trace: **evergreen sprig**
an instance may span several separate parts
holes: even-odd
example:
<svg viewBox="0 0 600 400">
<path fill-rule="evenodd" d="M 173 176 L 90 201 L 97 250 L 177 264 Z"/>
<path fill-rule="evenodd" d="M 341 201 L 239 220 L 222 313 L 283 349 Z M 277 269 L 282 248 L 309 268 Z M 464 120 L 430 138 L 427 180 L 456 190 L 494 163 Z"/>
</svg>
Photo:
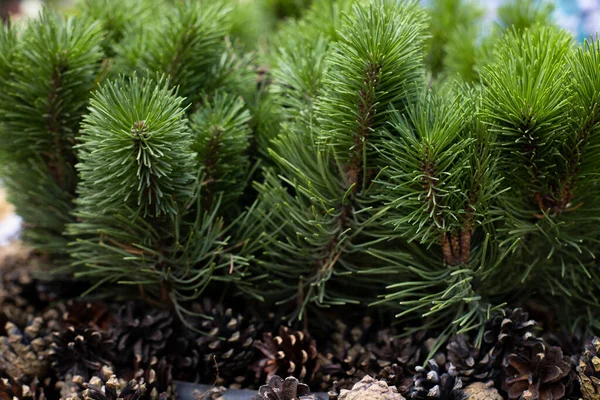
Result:
<svg viewBox="0 0 600 400">
<path fill-rule="evenodd" d="M 377 130 L 385 124 L 391 107 L 401 111 L 414 100 L 417 88 L 424 78 L 422 61 L 418 57 L 423 48 L 425 15 L 414 1 L 398 5 L 394 2 L 378 2 L 367 6 L 354 8 L 355 15 L 352 21 L 347 22 L 340 41 L 333 44 L 328 61 L 329 67 L 325 77 L 323 94 L 317 106 L 322 140 L 334 149 L 335 156 L 347 169 L 348 186 L 354 186 L 353 191 L 359 191 L 368 184 L 368 171 L 374 168 L 373 150 L 370 143 L 377 142 Z"/>
<path fill-rule="evenodd" d="M 16 205 L 17 211 L 24 219 L 29 228 L 25 233 L 26 237 L 42 250 L 59 255 L 65 251 L 65 241 L 62 235 L 65 223 L 71 220 L 70 211 L 77 181 L 75 169 L 76 158 L 73 146 L 79 131 L 79 125 L 87 104 L 89 91 L 95 87 L 101 68 L 102 53 L 101 49 L 102 33 L 99 24 L 84 17 L 66 18 L 45 10 L 41 14 L 39 20 L 29 24 L 22 34 L 17 34 L 13 28 L 3 28 L 2 41 L 3 52 L 2 65 L 3 90 L 0 96 L 0 112 L 3 116 L 0 132 L 3 180 L 8 189 L 9 197 Z"/>
<path fill-rule="evenodd" d="M 82 122 L 81 142 L 77 147 L 80 162 L 77 167 L 82 181 L 78 189 L 80 207 L 92 207 L 100 213 L 109 212 L 126 205 L 144 217 L 175 213 L 175 203 L 185 204 L 192 195 L 191 185 L 195 178 L 193 154 L 190 150 L 192 135 L 184 117 L 183 99 L 172 93 L 165 78 L 159 78 L 156 83 L 136 77 L 122 78 L 102 87 L 91 97 L 89 111 Z"/>
<path fill-rule="evenodd" d="M 225 209 L 235 208 L 239 199 L 246 185 L 239 185 L 248 178 L 250 170 L 250 161 L 248 155 L 251 134 L 250 123 L 251 116 L 242 99 L 225 93 L 218 93 L 210 99 L 204 99 L 202 108 L 191 116 L 191 126 L 193 138 L 192 149 L 196 154 L 204 181 L 204 190 L 207 196 L 221 197 L 221 206 Z"/>
</svg>

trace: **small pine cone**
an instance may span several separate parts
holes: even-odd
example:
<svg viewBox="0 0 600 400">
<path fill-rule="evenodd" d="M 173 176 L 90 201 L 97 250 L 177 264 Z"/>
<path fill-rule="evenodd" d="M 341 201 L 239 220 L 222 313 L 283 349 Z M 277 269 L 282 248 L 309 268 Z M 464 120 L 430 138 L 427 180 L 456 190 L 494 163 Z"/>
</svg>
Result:
<svg viewBox="0 0 600 400">
<path fill-rule="evenodd" d="M 446 348 L 447 360 L 455 367 L 457 372 L 463 383 L 468 383 L 474 381 L 482 381 L 491 378 L 494 372 L 493 365 L 493 360 L 491 355 L 492 351 L 491 349 L 487 352 L 478 350 L 470 341 L 467 335 L 463 334 L 457 334 L 449 342 Z"/>
<path fill-rule="evenodd" d="M 345 349 L 343 353 L 339 354 L 328 353 L 319 357 L 320 371 L 319 369 L 320 380 L 327 382 L 337 381 L 336 387 L 340 389 L 349 389 L 366 375 L 372 372 L 373 357 L 361 344 L 356 344 L 351 347 Z"/>
<path fill-rule="evenodd" d="M 503 400 L 503 396 L 499 394 L 492 381 L 484 383 L 485 382 L 476 382 L 472 383 L 465 388 L 464 392 L 468 400 Z"/>
<path fill-rule="evenodd" d="M 385 381 L 378 381 L 369 376 L 365 376 L 361 381 L 355 384 L 351 390 L 342 390 L 339 396 L 339 400 L 404 400 L 404 396 L 400 395 L 395 387 L 389 387 Z"/>
<path fill-rule="evenodd" d="M 539 342 L 517 354 L 513 353 L 508 356 L 509 365 L 505 370 L 506 377 L 503 389 L 507 392 L 510 399 L 522 398 L 526 400 L 545 399 L 552 399 L 557 400 L 565 397 L 573 379 L 572 370 L 569 357 L 563 355 L 562 350 L 558 347 L 548 347 L 541 342 Z"/>
<path fill-rule="evenodd" d="M 113 350 L 114 348 L 114 342 L 110 336 L 105 332 L 94 329 L 90 327 L 69 327 L 61 332 L 53 332 L 52 337 L 51 354 L 52 366 L 61 378 L 65 377 L 68 373 L 74 376 L 80 375 L 85 380 L 101 369 L 103 365 L 110 365 L 114 358 Z"/>
<path fill-rule="evenodd" d="M 19 383 L 9 378 L 0 378 L 0 400 L 13 400 L 17 399 L 22 400 L 45 400 L 46 396 L 44 388 L 41 387 L 37 378 L 27 385 L 25 384 Z"/>
<path fill-rule="evenodd" d="M 148 373 L 140 370 L 134 378 L 128 381 L 118 379 L 109 366 L 103 366 L 96 375 L 86 382 L 82 376 L 76 376 L 72 378 L 71 393 L 67 395 L 63 394 L 60 400 L 85 400 L 89 399 L 100 400 L 158 400 L 175 399 L 170 381 L 165 387 L 165 390 L 161 390 L 160 385 L 156 379 L 159 374 L 153 369 L 148 369 Z M 162 361 L 157 365 L 160 368 Z"/>
<path fill-rule="evenodd" d="M 485 328 L 484 337 L 484 342 L 489 346 L 483 348 L 491 347 L 492 351 L 491 355 L 494 360 L 498 360 L 502 367 L 508 367 L 508 355 L 524 347 L 530 347 L 540 340 L 535 337 L 535 331 L 538 326 L 536 321 L 529 319 L 528 314 L 519 308 L 506 312 L 506 316 L 501 315 L 497 315 L 488 322 Z"/>
<path fill-rule="evenodd" d="M 397 332 L 389 329 L 384 329 L 377 332 L 377 339 L 376 343 L 368 343 L 367 350 L 373 354 L 377 363 L 380 368 L 394 364 L 399 364 L 410 370 L 414 371 L 414 367 L 421 364 L 425 361 L 424 357 L 429 353 L 426 347 L 425 332 L 422 332 L 401 338 L 397 337 Z"/>
<path fill-rule="evenodd" d="M 258 394 L 252 397 L 252 400 L 318 400 L 315 396 L 310 394 L 310 391 L 308 386 L 299 382 L 295 377 L 287 377 L 285 380 L 277 375 L 273 375 L 267 384 L 261 386 L 258 391 Z"/>
<path fill-rule="evenodd" d="M 585 346 L 585 350 L 579 359 L 579 364 L 577 368 L 578 379 L 580 383 L 581 390 L 584 400 L 600 400 L 600 338 L 595 337 L 589 345 Z"/>
<path fill-rule="evenodd" d="M 377 379 L 384 381 L 390 386 L 397 387 L 400 393 L 404 396 L 408 395 L 412 382 L 413 381 L 412 376 L 405 376 L 405 372 L 403 367 L 397 364 L 392 364 L 392 365 L 384 367 L 377 376 Z"/>
<path fill-rule="evenodd" d="M 42 379 L 46 377 L 49 369 L 49 341 L 44 331 L 44 323 L 42 317 L 36 317 L 28 324 L 26 328 L 22 331 L 14 324 L 10 322 L 6 323 L 5 329 L 8 335 L 0 337 L 0 370 L 14 381 L 20 384 L 26 384 L 32 382 L 35 378 Z"/>
<path fill-rule="evenodd" d="M 309 382 L 313 379 L 314 375 L 319 367 L 318 355 L 315 341 L 307 332 L 297 331 L 293 331 L 286 327 L 280 327 L 279 335 L 274 337 L 271 333 L 263 333 L 263 341 L 259 341 L 255 345 L 262 353 L 264 357 L 258 363 L 259 374 L 262 370 L 266 374 L 269 381 L 275 374 L 279 374 L 283 376 L 294 376 L 302 381 Z"/>
<path fill-rule="evenodd" d="M 130 301 L 121 307 L 118 311 L 116 317 L 117 322 L 113 334 L 116 339 L 118 353 L 117 364 L 121 367 L 134 369 L 144 368 L 152 358 L 161 356 L 162 352 L 173 332 L 173 318 L 169 312 L 148 308 L 136 302 Z"/>
<path fill-rule="evenodd" d="M 199 329 L 207 333 L 209 335 L 202 335 L 196 339 L 198 353 L 204 356 L 200 360 L 204 373 L 203 380 L 212 382 L 216 380 L 216 385 L 224 385 L 234 388 L 247 386 L 252 379 L 252 375 L 248 366 L 254 363 L 259 355 L 255 345 L 257 339 L 259 327 L 253 321 L 249 321 L 240 314 L 235 312 L 231 308 L 224 309 L 219 305 L 214 305 L 205 300 L 203 307 L 199 310 L 207 310 L 203 313 L 210 315 L 212 319 L 205 319 L 199 322 Z"/>
<path fill-rule="evenodd" d="M 59 303 L 54 309 L 61 315 L 61 323 L 66 327 L 71 326 L 76 327 L 84 325 L 89 326 L 95 329 L 105 330 L 114 324 L 112 315 L 109 311 L 108 307 L 104 302 L 95 300 L 91 301 L 68 300 L 67 302 Z"/>
<path fill-rule="evenodd" d="M 420 366 L 416 368 L 417 372 L 413 378 L 413 384 L 409 391 L 409 398 L 419 400 L 432 400 L 436 399 L 455 400 L 462 400 L 466 397 L 462 388 L 462 381 L 458 376 L 457 372 L 451 363 L 447 363 L 447 372 L 442 370 L 436 361 L 430 360 L 426 369 Z"/>
</svg>

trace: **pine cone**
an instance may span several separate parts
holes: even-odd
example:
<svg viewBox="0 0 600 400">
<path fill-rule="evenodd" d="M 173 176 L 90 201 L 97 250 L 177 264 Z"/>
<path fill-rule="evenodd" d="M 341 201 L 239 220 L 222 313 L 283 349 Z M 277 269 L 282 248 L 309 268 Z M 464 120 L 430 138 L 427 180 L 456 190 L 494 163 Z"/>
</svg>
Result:
<svg viewBox="0 0 600 400">
<path fill-rule="evenodd" d="M 534 332 L 538 326 L 536 321 L 529 319 L 528 314 L 519 308 L 506 312 L 506 316 L 501 315 L 497 315 L 490 320 L 486 326 L 484 334 L 484 341 L 492 350 L 491 357 L 504 367 L 508 367 L 508 355 L 524 347 L 530 347 L 540 340 L 535 337 Z M 482 348 L 487 349 L 487 347 Z"/>
<path fill-rule="evenodd" d="M 80 375 L 85 380 L 101 369 L 103 365 L 110 365 L 114 358 L 113 350 L 114 348 L 114 342 L 110 336 L 105 332 L 94 329 L 90 327 L 69 327 L 61 332 L 53 332 L 52 337 L 51 356 L 53 368 L 61 378 L 68 374 L 75 376 Z"/>
<path fill-rule="evenodd" d="M 47 376 L 49 365 L 49 341 L 44 329 L 44 322 L 42 317 L 36 317 L 28 324 L 26 328 L 22 331 L 14 324 L 10 322 L 6 323 L 5 329 L 8 335 L 0 337 L 0 371 L 17 384 L 28 384 L 34 381 L 36 378 L 43 379 Z"/>
<path fill-rule="evenodd" d="M 334 355 L 330 353 L 323 355 L 319 355 L 319 360 L 320 368 L 314 381 L 320 382 L 322 391 L 329 390 L 336 393 L 343 389 L 350 389 L 365 376 L 371 371 L 370 367 L 373 362 L 372 356 L 361 344 L 356 344 L 341 355 Z"/>
<path fill-rule="evenodd" d="M 403 400 L 404 398 L 400 395 L 395 387 L 388 387 L 387 383 L 383 381 L 378 381 L 369 376 L 365 376 L 360 382 L 356 383 L 351 390 L 342 390 L 339 397 L 339 400 Z"/>
<path fill-rule="evenodd" d="M 96 300 L 87 301 L 69 300 L 68 301 L 60 303 L 54 308 L 61 316 L 61 322 L 66 327 L 71 326 L 75 327 L 84 326 L 89 326 L 95 329 L 105 330 L 114 325 L 114 320 L 113 315 L 109 312 L 109 308 L 104 302 Z"/>
<path fill-rule="evenodd" d="M 468 383 L 472 381 L 482 381 L 491 378 L 494 372 L 493 365 L 493 360 L 491 355 L 492 351 L 491 349 L 487 352 L 478 350 L 470 341 L 467 335 L 463 334 L 459 334 L 454 336 L 449 342 L 446 347 L 447 360 L 455 367 L 457 372 L 463 383 Z"/>
<path fill-rule="evenodd" d="M 447 371 L 442 371 L 436 361 L 430 359 L 427 368 L 419 367 L 416 368 L 417 372 L 413 378 L 413 384 L 409 392 L 409 398 L 420 400 L 440 399 L 447 400 L 461 400 L 465 399 L 465 395 L 462 389 L 462 382 L 458 375 L 456 370 L 451 363 L 446 363 Z"/>
<path fill-rule="evenodd" d="M 255 345 L 262 353 L 264 358 L 258 362 L 258 373 L 262 371 L 267 374 L 268 381 L 276 374 L 280 374 L 286 376 L 293 376 L 303 381 L 310 382 L 313 378 L 315 373 L 319 367 L 316 344 L 315 340 L 306 332 L 296 331 L 292 331 L 287 327 L 280 327 L 279 336 L 274 336 L 270 333 L 263 333 L 263 341 L 259 341 Z"/>
<path fill-rule="evenodd" d="M 564 397 L 572 380 L 572 371 L 569 357 L 563 355 L 562 350 L 558 347 L 548 347 L 541 342 L 537 342 L 531 347 L 519 354 L 509 354 L 508 359 L 509 366 L 505 370 L 506 377 L 503 389 L 507 391 L 510 399 L 522 398 L 526 400 L 543 399 L 560 399 Z"/>
<path fill-rule="evenodd" d="M 476 382 L 472 383 L 463 390 L 468 400 L 503 400 L 503 396 L 499 394 L 492 381 L 486 383 L 482 382 Z"/>
<path fill-rule="evenodd" d="M 134 372 L 139 368 L 143 368 L 149 364 L 153 357 L 160 357 L 173 331 L 173 319 L 171 313 L 146 307 L 136 302 L 131 301 L 119 308 L 116 317 L 117 325 L 112 335 L 116 338 L 118 352 L 117 365 L 126 368 L 131 368 Z"/>
<path fill-rule="evenodd" d="M 399 391 L 403 396 L 408 395 L 412 382 L 413 381 L 412 376 L 405 376 L 405 372 L 403 367 L 397 364 L 392 364 L 391 366 L 387 366 L 382 369 L 377 376 L 377 379 L 386 382 L 388 386 L 392 386 L 397 387 Z"/>
<path fill-rule="evenodd" d="M 9 378 L 0 378 L 0 400 L 13 400 L 17 399 L 34 400 L 46 400 L 46 395 L 44 389 L 40 386 L 37 377 L 28 385 L 17 382 Z"/>
<path fill-rule="evenodd" d="M 146 373 L 140 369 L 133 379 L 126 381 L 122 379 L 118 379 L 110 367 L 104 366 L 87 383 L 82 376 L 76 376 L 72 378 L 71 393 L 62 397 L 61 400 L 83 400 L 87 399 L 106 400 L 159 400 L 174 399 L 174 393 L 170 379 L 170 375 L 161 377 L 161 372 L 156 372 L 169 367 L 162 359 L 161 362 L 154 362 L 153 367 L 148 369 Z"/>
<path fill-rule="evenodd" d="M 196 324 L 200 330 L 204 331 L 208 335 L 200 335 L 194 334 L 195 343 L 194 348 L 201 357 L 198 361 L 201 367 L 201 379 L 206 382 L 214 382 L 218 385 L 225 385 L 233 388 L 247 386 L 253 381 L 251 370 L 247 367 L 257 360 L 259 353 L 255 347 L 255 341 L 257 337 L 259 328 L 253 321 L 249 321 L 240 314 L 229 308 L 225 309 L 220 305 L 214 305 L 206 299 L 201 307 L 196 306 L 195 312 L 211 315 L 212 319 L 203 319 Z"/>
<path fill-rule="evenodd" d="M 396 330 L 384 329 L 377 332 L 377 339 L 376 343 L 368 343 L 367 350 L 374 355 L 376 362 L 380 368 L 394 364 L 402 365 L 406 369 L 414 372 L 414 367 L 423 363 L 428 352 L 426 347 L 425 332 L 420 332 L 406 337 L 398 338 Z"/>
<path fill-rule="evenodd" d="M 277 375 L 272 376 L 267 384 L 260 387 L 257 395 L 253 396 L 252 400 L 317 400 L 317 398 L 310 394 L 310 390 L 308 386 L 299 382 L 295 377 L 287 377 L 285 380 Z"/>
<path fill-rule="evenodd" d="M 579 380 L 584 400 L 600 400 L 600 338 L 595 337 L 585 349 L 579 360 L 579 364 L 577 368 L 578 380 Z"/>
</svg>

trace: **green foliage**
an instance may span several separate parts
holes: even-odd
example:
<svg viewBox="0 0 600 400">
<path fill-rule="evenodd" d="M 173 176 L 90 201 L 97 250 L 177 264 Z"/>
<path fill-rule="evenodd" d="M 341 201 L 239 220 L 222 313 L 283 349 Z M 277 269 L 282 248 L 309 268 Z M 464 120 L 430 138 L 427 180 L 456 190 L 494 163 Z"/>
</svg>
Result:
<svg viewBox="0 0 600 400">
<path fill-rule="evenodd" d="M 78 240 L 71 245 L 71 255 L 76 259 L 77 276 L 95 280 L 96 284 L 116 282 L 143 285 L 144 295 L 153 301 L 171 301 L 178 311 L 183 312 L 182 304 L 199 296 L 215 270 L 227 268 L 234 259 L 225 255 L 227 240 L 224 236 L 223 221 L 217 217 L 218 203 L 209 209 L 202 207 L 202 173 L 196 174 L 198 162 L 193 151 L 193 136 L 185 118 L 184 99 L 175 95 L 165 79 L 161 78 L 156 81 L 135 77 L 123 78 L 104 84 L 90 101 L 89 111 L 84 120 L 78 149 L 80 179 L 76 214 L 78 222 L 69 226 L 69 233 Z M 206 164 L 205 154 L 199 153 L 199 158 Z"/>
<path fill-rule="evenodd" d="M 451 50 L 447 49 L 449 42 L 458 46 L 457 35 L 462 35 L 462 41 L 461 45 L 465 47 L 473 46 L 476 33 L 471 31 L 481 22 L 483 15 L 483 11 L 471 0 L 432 0 L 428 8 L 428 13 L 430 17 L 429 24 L 429 31 L 431 35 L 427 43 L 427 49 L 426 62 L 429 69 L 434 76 L 440 74 L 446 67 L 447 62 L 446 58 L 454 54 Z M 468 36 L 463 35 L 468 32 Z M 459 49 L 451 49 L 456 51 Z"/>
<path fill-rule="evenodd" d="M 554 4 L 546 1 L 526 1 L 515 0 L 508 1 L 500 5 L 497 12 L 499 18 L 500 26 L 506 29 L 513 28 L 519 30 L 523 30 L 538 25 L 542 26 L 547 24 L 550 20 L 551 15 L 554 10 Z"/>
<path fill-rule="evenodd" d="M 247 178 L 250 170 L 250 163 L 247 151 L 250 144 L 251 129 L 249 125 L 250 115 L 242 99 L 223 93 L 218 93 L 211 99 L 205 99 L 203 108 L 191 116 L 191 126 L 193 137 L 192 149 L 196 154 L 201 167 L 201 174 L 205 181 L 204 190 L 210 196 L 222 196 L 222 206 L 226 209 L 235 208 L 245 186 L 238 184 Z"/>
<path fill-rule="evenodd" d="M 180 95 L 193 103 L 198 100 L 201 92 L 211 81 L 211 70 L 219 61 L 225 49 L 224 39 L 229 29 L 228 10 L 221 2 L 196 1 L 184 1 L 165 9 L 164 17 L 155 22 L 156 26 L 146 28 L 141 34 L 138 30 L 129 31 L 130 37 L 125 37 L 123 41 L 128 43 L 126 48 L 117 52 L 124 60 L 117 58 L 116 62 L 134 66 L 139 73 L 149 72 L 152 74 L 157 71 L 168 75 L 173 86 L 178 86 Z M 139 49 L 132 52 L 126 51 L 132 47 Z"/>
<path fill-rule="evenodd" d="M 390 1 L 363 7 L 356 7 L 354 20 L 348 22 L 340 40 L 332 45 L 328 61 L 329 67 L 324 80 L 324 93 L 317 105 L 319 122 L 321 126 L 321 140 L 333 148 L 336 157 L 347 169 L 348 186 L 357 185 L 352 190 L 359 191 L 368 180 L 367 174 L 373 166 L 373 150 L 369 144 L 377 141 L 378 129 L 386 123 L 389 109 L 394 108 L 402 111 L 406 105 L 414 100 L 415 92 L 423 82 L 422 62 L 419 57 L 423 46 L 424 15 L 414 2 L 405 3 L 402 7 Z M 365 30 L 371 34 L 365 35 Z"/>
<path fill-rule="evenodd" d="M 102 32 L 99 25 L 85 18 L 64 18 L 45 11 L 38 21 L 30 23 L 24 32 L 17 34 L 13 28 L 3 28 L 1 40 L 3 54 L 0 65 L 3 89 L 0 98 L 0 112 L 3 116 L 0 131 L 2 175 L 10 198 L 17 206 L 17 211 L 31 228 L 24 235 L 42 250 L 57 254 L 65 252 L 65 241 L 61 234 L 65 224 L 72 219 L 69 214 L 77 180 L 74 165 L 76 161 L 73 146 L 88 99 L 89 91 L 94 88 L 100 72 Z"/>
<path fill-rule="evenodd" d="M 600 274 L 597 269 L 600 184 L 597 171 L 600 166 L 600 45 L 593 39 L 576 48 L 570 36 L 550 23 L 550 6 L 531 1 L 509 3 L 500 10 L 500 23 L 489 31 L 482 26 L 481 11 L 468 0 L 439 0 L 427 12 L 414 1 L 378 0 L 337 0 L 313 2 L 306 10 L 290 12 L 296 17 L 277 23 L 276 5 L 260 0 L 242 4 L 239 0 L 152 2 L 153 6 L 128 0 L 85 0 L 77 9 L 78 17 L 67 19 L 45 12 L 22 31 L 7 26 L 0 29 L 0 155 L 2 180 L 26 223 L 25 238 L 50 255 L 56 269 L 115 293 L 123 284 L 153 304 L 171 306 L 183 319 L 192 314 L 190 304 L 208 288 L 287 305 L 298 318 L 310 317 L 314 307 L 334 307 L 342 304 L 367 305 L 396 314 L 407 331 L 437 327 L 442 334 L 480 329 L 483 322 L 505 305 L 541 299 L 554 304 L 561 322 L 586 329 L 599 317 Z"/>
<path fill-rule="evenodd" d="M 103 87 L 91 97 L 89 111 L 82 122 L 81 144 L 77 146 L 79 162 L 77 166 L 81 180 L 78 190 L 78 204 L 84 209 L 91 207 L 100 213 L 107 212 L 126 206 L 142 217 L 176 213 L 176 202 L 185 205 L 192 193 L 191 185 L 195 177 L 193 155 L 190 150 L 192 135 L 184 118 L 183 99 L 172 95 L 166 80 L 161 77 L 155 85 L 148 81 L 134 77 L 130 79 L 121 79 Z"/>
</svg>

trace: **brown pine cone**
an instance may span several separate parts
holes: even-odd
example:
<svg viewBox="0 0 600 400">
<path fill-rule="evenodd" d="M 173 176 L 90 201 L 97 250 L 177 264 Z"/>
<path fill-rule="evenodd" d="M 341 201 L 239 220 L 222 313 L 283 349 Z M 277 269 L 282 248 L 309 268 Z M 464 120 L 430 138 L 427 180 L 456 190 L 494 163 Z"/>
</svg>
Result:
<svg viewBox="0 0 600 400">
<path fill-rule="evenodd" d="M 389 387 L 385 381 L 378 381 L 369 376 L 365 376 L 360 382 L 356 383 L 351 390 L 342 390 L 339 396 L 339 400 L 404 400 L 404 396 L 400 395 L 395 387 Z"/>
<path fill-rule="evenodd" d="M 283 376 L 293 376 L 304 382 L 309 382 L 313 379 L 315 374 L 319 367 L 318 355 L 315 341 L 307 332 L 297 331 L 293 331 L 286 327 L 281 327 L 278 336 L 273 337 L 272 333 L 263 333 L 263 340 L 254 344 L 263 355 L 263 357 L 257 364 L 256 369 L 258 374 L 266 373 L 268 381 L 276 374 Z"/>
<path fill-rule="evenodd" d="M 163 359 L 159 362 L 154 362 L 153 366 L 145 372 L 141 370 L 130 380 L 118 379 L 109 366 L 103 366 L 96 375 L 86 382 L 82 376 L 76 376 L 72 378 L 72 385 L 70 385 L 70 394 L 61 396 L 61 400 L 85 400 L 89 399 L 102 400 L 160 400 L 175 399 L 174 391 L 170 379 L 170 375 L 161 377 L 160 369 L 169 368 Z"/>
<path fill-rule="evenodd" d="M 36 378 L 43 379 L 48 376 L 50 363 L 49 358 L 49 339 L 44 329 L 44 322 L 42 317 L 36 317 L 28 324 L 26 328 L 22 331 L 14 324 L 10 322 L 6 323 L 5 329 L 8 335 L 0 337 L 0 372 L 5 375 L 17 384 L 28 384 L 34 381 Z"/>
<path fill-rule="evenodd" d="M 522 398 L 526 400 L 544 399 L 557 400 L 565 396 L 572 380 L 572 371 L 569 357 L 563 355 L 562 350 L 558 347 L 548 347 L 540 341 L 529 348 L 525 348 L 521 353 L 513 353 L 507 357 L 509 366 L 505 368 L 506 377 L 503 389 L 507 392 L 510 399 Z"/>
<path fill-rule="evenodd" d="M 384 367 L 379 373 L 376 378 L 379 380 L 385 381 L 389 386 L 393 386 L 398 388 L 399 392 L 404 396 L 408 395 L 413 380 L 413 376 L 406 376 L 405 372 L 403 367 L 397 364 L 392 364 L 392 365 Z"/>
<path fill-rule="evenodd" d="M 116 325 L 112 332 L 116 342 L 117 356 L 116 362 L 119 367 L 136 370 L 148 366 L 153 358 L 162 356 L 163 351 L 173 332 L 173 318 L 171 313 L 148 307 L 138 302 L 131 301 L 120 307 L 115 316 Z"/>
<path fill-rule="evenodd" d="M 505 315 L 495 315 L 486 325 L 483 339 L 486 346 L 483 346 L 486 352 L 488 348 L 492 347 L 491 357 L 497 361 L 496 366 L 508 367 L 508 357 L 511 353 L 520 351 L 519 349 L 533 346 L 538 340 L 535 335 L 538 325 L 536 321 L 529 319 L 529 315 L 520 308 L 508 310 Z"/>
<path fill-rule="evenodd" d="M 452 337 L 446 347 L 446 352 L 447 360 L 455 367 L 458 374 L 464 384 L 474 381 L 483 381 L 491 378 L 494 372 L 493 366 L 492 349 L 486 352 L 478 349 L 472 344 L 467 335 L 463 334 L 459 334 Z"/>
<path fill-rule="evenodd" d="M 591 342 L 586 347 L 579 359 L 579 364 L 577 368 L 578 379 L 580 383 L 581 390 L 584 400 L 600 400 L 600 338 L 594 337 Z"/>
<path fill-rule="evenodd" d="M 194 328 L 206 334 L 200 334 L 184 327 L 176 329 L 176 333 L 168 345 L 167 352 L 170 356 L 169 360 L 173 365 L 174 377 L 179 380 L 209 382 L 234 388 L 252 386 L 255 382 L 255 378 L 249 365 L 253 365 L 260 358 L 260 353 L 255 346 L 257 338 L 262 330 L 262 326 L 254 321 L 245 318 L 240 314 L 229 308 L 225 309 L 220 305 L 215 305 L 207 298 L 200 304 L 196 304 L 192 306 L 194 313 L 208 315 L 210 319 L 204 318 L 189 322 Z"/>
<path fill-rule="evenodd" d="M 321 389 L 324 391 L 328 390 L 338 392 L 342 389 L 350 389 L 367 374 L 374 374 L 378 369 L 376 365 L 374 356 L 363 347 L 368 338 L 372 323 L 370 318 L 364 318 L 361 325 L 355 327 L 350 329 L 340 321 L 336 321 L 337 330 L 331 334 L 330 339 L 326 346 L 326 349 L 319 357 L 320 368 L 315 380 L 321 383 Z"/>
<path fill-rule="evenodd" d="M 114 358 L 113 350 L 116 345 L 108 333 L 94 329 L 90 327 L 69 327 L 61 332 L 53 332 L 52 337 L 51 354 L 52 366 L 61 379 L 68 374 L 75 376 L 80 375 L 86 380 L 100 370 L 103 365 L 111 365 Z"/>
<path fill-rule="evenodd" d="M 252 397 L 252 400 L 318 400 L 315 396 L 310 394 L 310 391 L 308 386 L 299 382 L 295 377 L 287 377 L 285 380 L 275 374 L 266 385 L 262 385 L 258 390 L 258 394 Z"/>
<path fill-rule="evenodd" d="M 394 364 L 402 365 L 407 370 L 414 372 L 414 368 L 418 365 L 422 365 L 428 353 L 428 349 L 426 348 L 425 331 L 401 338 L 398 337 L 398 332 L 392 329 L 384 329 L 377 332 L 377 342 L 367 344 L 367 350 L 374 355 L 376 362 L 380 368 Z"/>
<path fill-rule="evenodd" d="M 44 388 L 41 387 L 37 378 L 27 385 L 25 384 L 19 383 L 9 378 L 0 378 L 0 400 L 13 400 L 17 399 L 22 400 L 45 400 L 47 396 L 46 396 Z"/>
</svg>

